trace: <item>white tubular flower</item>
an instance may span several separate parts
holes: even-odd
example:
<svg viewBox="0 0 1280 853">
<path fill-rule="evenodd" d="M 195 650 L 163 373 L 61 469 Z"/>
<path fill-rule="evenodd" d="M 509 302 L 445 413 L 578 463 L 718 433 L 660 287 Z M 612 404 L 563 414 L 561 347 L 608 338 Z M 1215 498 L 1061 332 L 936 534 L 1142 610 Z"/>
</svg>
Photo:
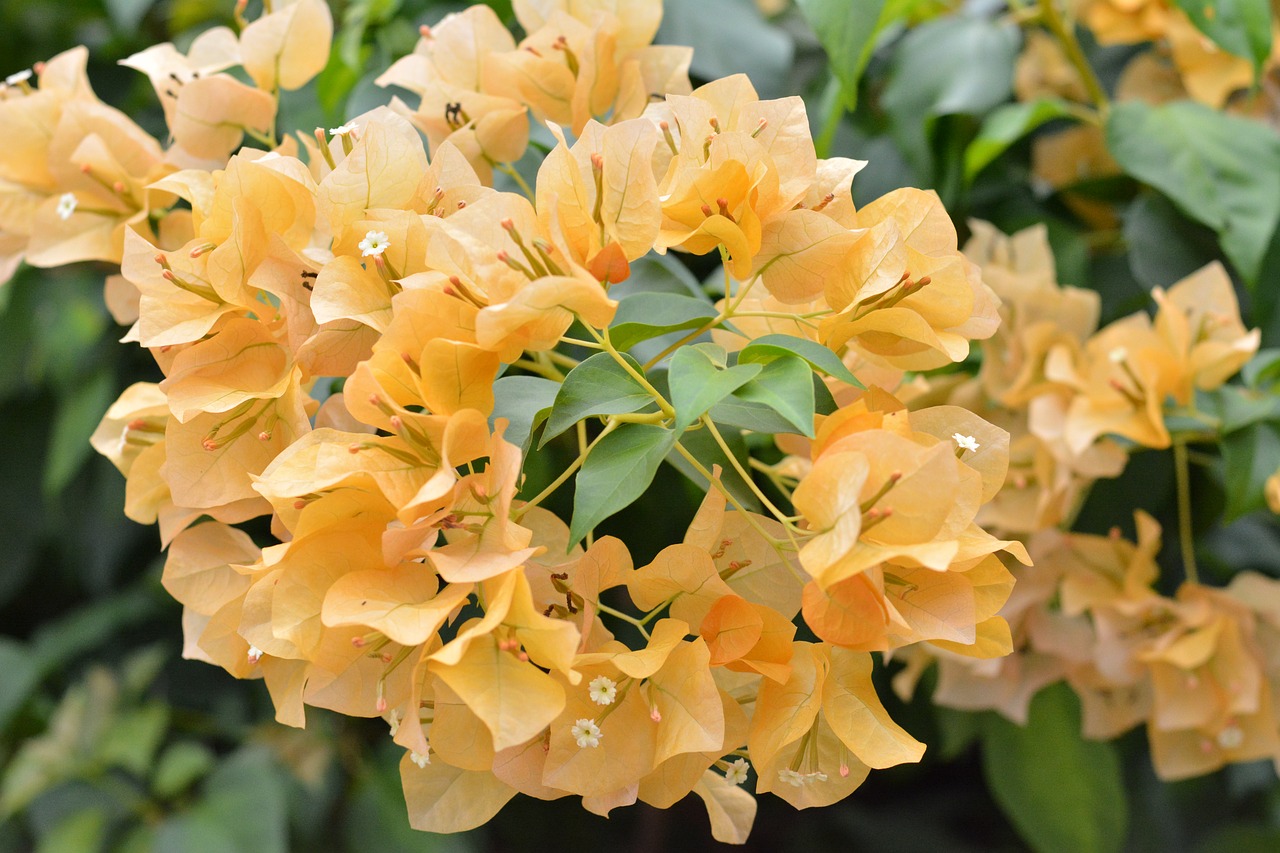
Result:
<svg viewBox="0 0 1280 853">
<path fill-rule="evenodd" d="M 960 450 L 977 451 L 980 445 L 973 436 L 966 436 L 956 432 L 952 437 Z"/>
<path fill-rule="evenodd" d="M 805 781 L 805 777 L 797 771 L 790 769 L 779 770 L 779 780 L 795 787 L 800 787 L 804 785 Z"/>
<path fill-rule="evenodd" d="M 410 758 L 413 763 L 420 768 L 425 768 L 430 762 L 429 754 L 421 753 L 414 751 L 410 753 Z"/>
<path fill-rule="evenodd" d="M 263 651 L 259 649 L 255 646 L 251 646 L 248 651 L 247 657 L 250 664 L 257 664 L 263 654 Z"/>
<path fill-rule="evenodd" d="M 579 748 L 598 747 L 602 734 L 594 719 L 581 718 L 571 727 L 571 732 Z"/>
<path fill-rule="evenodd" d="M 392 737 L 395 737 L 398 732 L 400 725 L 400 718 L 397 710 L 392 710 L 389 715 L 388 723 Z"/>
<path fill-rule="evenodd" d="M 343 124 L 335 128 L 331 128 L 329 132 L 331 136 L 337 137 L 349 135 L 355 132 L 356 128 L 353 124 Z"/>
<path fill-rule="evenodd" d="M 606 676 L 598 676 L 589 683 L 589 696 L 595 704 L 606 706 L 610 705 L 616 700 L 617 684 Z"/>
<path fill-rule="evenodd" d="M 12 86 L 17 86 L 29 80 L 33 74 L 32 70 L 29 68 L 10 75 L 5 78 L 5 84 Z"/>
<path fill-rule="evenodd" d="M 364 257 L 375 256 L 379 256 L 384 253 L 389 244 L 389 238 L 386 233 L 378 231 L 369 231 L 358 245 Z"/>
<path fill-rule="evenodd" d="M 76 196 L 72 193 L 66 193 L 59 197 L 56 209 L 56 213 L 61 220 L 65 221 L 69 219 L 76 209 L 78 202 Z"/>
<path fill-rule="evenodd" d="M 725 772 L 725 778 L 728 783 L 735 785 L 742 785 L 747 779 L 748 773 L 750 766 L 744 758 L 740 758 L 729 764 Z"/>
</svg>

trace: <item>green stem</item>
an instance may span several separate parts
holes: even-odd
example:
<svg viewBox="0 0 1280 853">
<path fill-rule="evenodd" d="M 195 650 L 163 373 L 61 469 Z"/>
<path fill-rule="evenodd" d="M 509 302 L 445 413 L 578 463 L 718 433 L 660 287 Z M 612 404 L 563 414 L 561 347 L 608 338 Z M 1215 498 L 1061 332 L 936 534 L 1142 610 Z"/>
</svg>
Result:
<svg viewBox="0 0 1280 853">
<path fill-rule="evenodd" d="M 567 468 L 540 493 L 522 506 L 513 511 L 513 518 L 518 521 L 529 510 L 538 505 L 557 490 L 562 485 L 578 470 L 597 443 L 616 428 L 621 422 L 611 418 L 602 430 L 590 444 L 580 448 L 580 453 Z"/>
<path fill-rule="evenodd" d="M 1195 554 L 1195 544 L 1193 535 L 1188 453 L 1186 444 L 1182 439 L 1173 441 L 1177 497 L 1180 546 L 1186 581 L 1198 584 L 1199 580 Z"/>
<path fill-rule="evenodd" d="M 511 163 L 493 163 L 495 168 L 512 178 L 531 202 L 534 201 L 535 195 L 532 189 Z"/>
<path fill-rule="evenodd" d="M 1090 98 L 1104 119 L 1109 109 L 1109 99 L 1098 78 L 1090 65 L 1074 32 L 1073 26 L 1064 21 L 1056 5 L 1054 0 L 1039 0 L 1041 19 L 1047 28 L 1058 41 L 1067 57 L 1077 71 Z"/>
<path fill-rule="evenodd" d="M 598 601 L 593 604 L 599 612 L 612 616 L 634 626 L 648 640 L 650 636 L 643 622 L 636 618 L 617 610 Z"/>
<path fill-rule="evenodd" d="M 712 419 L 704 414 L 701 419 L 710 432 L 714 439 L 739 475 L 765 507 L 785 526 L 789 527 L 788 516 L 775 506 L 754 481 L 749 471 L 744 468 L 723 437 Z"/>
</svg>

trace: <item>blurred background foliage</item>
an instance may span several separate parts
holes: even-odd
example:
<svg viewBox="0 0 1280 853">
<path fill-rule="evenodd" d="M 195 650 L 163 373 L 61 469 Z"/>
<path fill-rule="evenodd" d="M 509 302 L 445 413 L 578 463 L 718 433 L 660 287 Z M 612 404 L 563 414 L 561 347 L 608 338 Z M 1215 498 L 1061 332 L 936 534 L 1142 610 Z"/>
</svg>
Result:
<svg viewBox="0 0 1280 853">
<path fill-rule="evenodd" d="M 158 378 L 145 352 L 115 343 L 122 333 L 102 305 L 103 268 L 82 266 L 49 271 L 25 268 L 0 294 L 0 738 L 0 853 L 361 851 L 660 850 L 678 842 L 713 847 L 700 804 L 685 802 L 664 813 L 639 804 L 604 821 L 567 802 L 513 801 L 491 825 L 462 836 L 432 837 L 408 829 L 396 766 L 399 756 L 381 724 L 312 711 L 306 731 L 278 726 L 261 682 L 237 682 L 218 669 L 181 659 L 180 607 L 162 590 L 156 532 L 123 519 L 123 478 L 89 448 L 88 437 L 111 401 L 132 382 Z M 698 81 L 746 71 L 764 98 L 803 94 L 823 153 L 870 160 L 853 185 L 860 205 L 897 186 L 935 187 L 962 230 L 968 217 L 988 219 L 1007 232 L 1046 222 L 1062 281 L 1100 291 L 1105 321 L 1147 306 L 1150 287 L 1169 284 L 1212 259 L 1240 259 L 1239 245 L 1226 254 L 1212 218 L 1179 198 L 1179 175 L 1143 146 L 1161 134 L 1137 134 L 1130 171 L 1055 191 L 1033 179 L 1028 131 L 1060 117 L 1053 107 L 1010 104 L 1021 34 L 1001 3 L 933 0 L 781 0 L 668 0 L 659 42 L 691 44 Z M 1026 730 L 993 716 L 933 708 L 923 690 L 908 708 L 892 707 L 890 713 L 930 747 L 923 764 L 876 772 L 854 796 L 832 808 L 803 813 L 765 796 L 748 849 L 1248 851 L 1280 849 L 1280 786 L 1270 763 L 1238 766 L 1172 786 L 1155 780 L 1141 731 L 1108 745 L 1081 742 L 1076 699 L 1061 685 L 1038 695 Z M 90 76 L 100 96 L 160 135 L 164 123 L 144 78 L 115 63 L 152 44 L 171 39 L 182 48 L 204 28 L 231 23 L 231 4 L 192 0 L 11 1 L 0 4 L 0 50 L 6 75 L 79 43 L 91 49 Z M 1260 505 L 1260 481 L 1280 463 L 1280 423 L 1272 405 L 1234 432 L 1219 463 L 1196 471 L 1197 528 L 1202 554 L 1219 581 L 1246 567 L 1280 577 L 1280 525 Z M 281 105 L 285 127 L 331 126 L 389 99 L 372 79 L 416 42 L 418 29 L 465 5 L 434 0 L 334 0 L 339 33 L 325 73 Z M 1102 533 L 1142 505 L 1174 531 L 1172 464 L 1162 452 L 1136 455 L 1122 478 L 1096 488 L 1077 526 Z M 1242 296 L 1246 323 L 1263 327 L 1264 366 L 1280 342 L 1280 240 L 1264 235 Z M 1280 201 L 1254 198 L 1280 176 L 1280 160 L 1245 161 L 1228 135 L 1208 156 L 1244 207 Z M 1112 88 L 1129 48 L 1099 48 L 1081 35 L 1104 87 Z M 1273 129 L 1255 123 L 1264 156 L 1280 151 Z M 1106 204 L 1111 218 L 1081 218 L 1081 198 Z M 843 29 L 851 3 L 876 19 Z M 834 59 L 830 66 L 810 21 L 816 22 Z M 1225 492 L 1257 496 L 1224 508 Z M 513 22 L 509 1 L 494 0 L 498 14 Z"/>
</svg>

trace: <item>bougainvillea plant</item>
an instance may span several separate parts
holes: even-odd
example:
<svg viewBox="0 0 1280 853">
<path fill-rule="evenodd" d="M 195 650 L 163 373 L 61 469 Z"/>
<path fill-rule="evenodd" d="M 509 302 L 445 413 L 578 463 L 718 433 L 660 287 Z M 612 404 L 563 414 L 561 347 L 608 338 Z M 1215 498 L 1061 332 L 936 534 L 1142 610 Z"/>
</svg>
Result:
<svg viewBox="0 0 1280 853">
<path fill-rule="evenodd" d="M 705 802 L 716 839 L 743 843 L 756 813 L 751 788 L 805 809 L 843 800 L 874 770 L 920 760 L 926 746 L 888 717 L 872 679 L 876 657 L 902 662 L 893 685 L 904 696 L 936 665 L 935 703 L 1024 719 L 1038 689 L 1064 680 L 1082 700 L 1084 737 L 1106 739 L 1145 724 L 1157 773 L 1172 780 L 1279 753 L 1280 582 L 1244 571 L 1223 588 L 1201 584 L 1190 535 L 1189 444 L 1212 446 L 1269 397 L 1266 364 L 1227 384 L 1258 352 L 1261 334 L 1244 326 L 1229 272 L 1217 263 L 1153 290 L 1151 307 L 1102 326 L 1098 293 L 1059 284 L 1044 227 L 1008 235 L 974 220 L 965 244 L 936 193 L 900 188 L 855 209 L 850 189 L 864 161 L 818 154 L 802 98 L 761 99 L 743 75 L 690 85 L 690 49 L 652 44 L 663 13 L 658 0 L 516 0 L 519 41 L 487 5 L 449 15 L 379 77 L 387 103 L 333 128 L 279 128 L 280 100 L 326 68 L 334 25 L 323 0 L 274 1 L 255 19 L 203 32 L 185 52 L 163 43 L 125 61 L 152 81 L 170 132 L 161 143 L 93 94 L 79 48 L 9 78 L 0 95 L 0 272 L 93 259 L 120 266 L 106 282 L 107 305 L 164 378 L 130 387 L 108 411 L 92 441 L 127 477 L 126 515 L 161 530 L 165 587 L 184 607 L 185 655 L 267 683 L 280 723 L 304 726 L 307 706 L 384 720 L 404 753 L 400 771 L 412 826 L 445 833 L 483 825 L 518 793 L 543 800 L 574 796 L 599 815 L 641 801 L 664 809 L 693 792 Z M 1102 121 L 1148 122 L 1150 107 L 1109 103 L 1055 4 L 1012 10 L 1029 29 L 1013 104 L 969 165 L 978 172 L 1010 141 L 1053 119 L 1078 123 L 1039 140 L 1044 180 L 1098 166 Z M 1084 21 L 1105 41 L 1171 40 L 1173 53 L 1133 61 L 1216 108 L 1254 79 L 1270 54 L 1219 61 L 1185 14 L 1153 2 L 1088 4 Z M 1160 591 L 1160 526 L 1137 506 L 1137 541 L 1071 532 L 1094 481 L 1119 476 L 1135 452 L 1170 448 L 1177 468 L 1184 576 L 1173 595 Z M 639 561 L 631 556 L 656 521 L 636 505 L 670 465 L 703 497 L 687 529 Z M 1250 276 L 1261 258 L 1229 234 L 1225 253 Z M 674 255 L 700 256 L 714 274 L 700 283 Z"/>
</svg>

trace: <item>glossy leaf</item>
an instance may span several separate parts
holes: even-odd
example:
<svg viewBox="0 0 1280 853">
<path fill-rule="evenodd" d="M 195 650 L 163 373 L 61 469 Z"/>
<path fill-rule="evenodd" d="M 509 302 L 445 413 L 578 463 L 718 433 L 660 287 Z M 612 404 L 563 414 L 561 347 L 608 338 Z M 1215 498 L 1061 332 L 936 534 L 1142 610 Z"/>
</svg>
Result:
<svg viewBox="0 0 1280 853">
<path fill-rule="evenodd" d="M 755 339 L 738 354 L 738 364 L 759 363 L 767 364 L 787 356 L 799 356 L 815 369 L 857 388 L 866 388 L 832 350 L 818 343 L 801 338 L 783 334 L 770 334 Z"/>
<path fill-rule="evenodd" d="M 1183 11 L 1199 30 L 1209 37 L 1219 47 L 1228 52 L 1250 60 L 1253 64 L 1256 73 L 1260 73 L 1271 52 L 1272 42 L 1271 3 L 1267 0 L 1175 0 L 1176 5 Z"/>
<path fill-rule="evenodd" d="M 1225 115 L 1197 103 L 1181 101 L 1153 107 L 1141 102 L 1120 103 L 1110 113 L 1106 127 L 1108 148 L 1126 172 L 1165 193 L 1185 214 L 1217 231 L 1224 252 L 1249 283 L 1255 283 L 1280 217 L 1280 139 L 1272 130 L 1251 120 Z"/>
<path fill-rule="evenodd" d="M 608 353 L 597 353 L 582 362 L 569 373 L 556 394 L 539 447 L 583 418 L 594 415 L 632 413 L 654 403 L 651 395 Z M 637 372 L 642 372 L 638 362 L 623 354 Z"/>
<path fill-rule="evenodd" d="M 810 367 L 803 358 L 787 356 L 769 363 L 760 374 L 725 401 L 713 408 L 712 415 L 715 420 L 762 432 L 797 432 L 812 438 L 815 397 Z"/>
<path fill-rule="evenodd" d="M 1060 98 L 1040 98 L 1033 101 L 1001 106 L 987 115 L 977 136 L 965 150 L 964 165 L 965 177 L 971 180 L 1017 141 L 1048 122 L 1058 119 L 1071 117 L 1076 114 L 1076 108 Z"/>
<path fill-rule="evenodd" d="M 995 799 L 1031 847 L 1041 853 L 1103 853 L 1123 848 L 1128 817 L 1124 783 L 1115 749 L 1109 744 L 1082 739 L 1078 703 L 1069 686 L 1061 683 L 1043 690 L 1032 701 L 1028 723 L 1024 728 L 996 715 L 987 716 L 983 738 L 983 770 Z"/>
<path fill-rule="evenodd" d="M 658 426 L 642 424 L 623 424 L 595 445 L 576 476 L 573 513 L 569 539 L 570 543 L 578 542 L 601 521 L 628 506 L 643 494 L 652 480 L 657 468 L 676 441 L 676 433 Z"/>
<path fill-rule="evenodd" d="M 562 385 L 552 380 L 533 376 L 505 376 L 496 380 L 493 386 L 494 406 L 490 424 L 498 418 L 507 418 L 508 425 L 503 438 L 521 448 L 522 452 L 527 453 L 532 431 L 548 414 Z"/>
<path fill-rule="evenodd" d="M 622 299 L 610 329 L 610 340 L 617 349 L 626 350 L 640 342 L 673 331 L 693 329 L 702 326 L 719 314 L 709 302 L 694 297 L 671 293 L 642 292 Z"/>
<path fill-rule="evenodd" d="M 671 390 L 671 400 L 677 415 L 675 425 L 677 431 L 682 432 L 713 406 L 757 376 L 762 370 L 761 365 L 743 364 L 728 368 L 718 367 L 709 355 L 700 348 L 687 346 L 678 350 L 672 358 L 668 380 Z"/>
</svg>

